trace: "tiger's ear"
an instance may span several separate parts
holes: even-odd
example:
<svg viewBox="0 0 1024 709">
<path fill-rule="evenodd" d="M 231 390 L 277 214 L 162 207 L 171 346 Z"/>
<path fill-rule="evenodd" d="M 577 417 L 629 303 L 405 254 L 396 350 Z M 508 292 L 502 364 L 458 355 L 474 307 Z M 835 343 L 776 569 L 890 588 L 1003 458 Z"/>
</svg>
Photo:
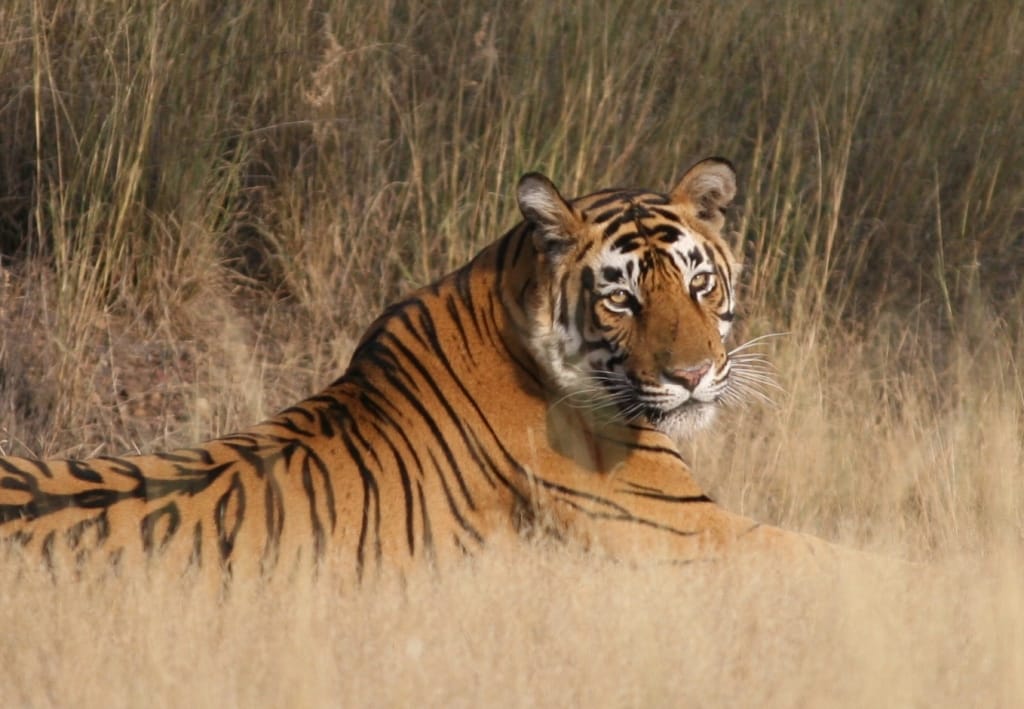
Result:
<svg viewBox="0 0 1024 709">
<path fill-rule="evenodd" d="M 725 211 L 736 195 L 736 176 L 732 164 L 724 158 L 710 157 L 699 162 L 690 168 L 669 195 L 673 203 L 683 203 L 692 205 L 698 218 L 707 222 L 716 229 L 721 229 L 725 221 Z"/>
<path fill-rule="evenodd" d="M 539 253 L 556 257 L 565 253 L 570 249 L 575 241 L 575 237 L 582 225 L 582 221 L 576 212 L 561 195 L 555 185 L 546 177 L 540 173 L 532 172 L 522 176 L 517 186 L 517 201 L 523 216 L 528 223 L 534 226 L 534 245 Z"/>
</svg>

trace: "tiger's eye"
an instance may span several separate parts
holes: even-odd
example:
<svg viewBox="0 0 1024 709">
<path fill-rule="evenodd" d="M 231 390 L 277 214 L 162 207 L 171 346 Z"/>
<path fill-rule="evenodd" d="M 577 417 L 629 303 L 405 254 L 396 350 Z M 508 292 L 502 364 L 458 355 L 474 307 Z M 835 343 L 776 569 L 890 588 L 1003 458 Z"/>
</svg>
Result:
<svg viewBox="0 0 1024 709">
<path fill-rule="evenodd" d="M 710 280 L 710 275 L 707 273 L 698 273 L 690 280 L 690 286 L 692 290 L 701 291 L 708 287 Z"/>
<path fill-rule="evenodd" d="M 630 300 L 630 296 L 629 292 L 623 289 L 619 289 L 608 294 L 607 299 L 611 304 L 618 306 L 624 306 L 628 304 Z"/>
</svg>

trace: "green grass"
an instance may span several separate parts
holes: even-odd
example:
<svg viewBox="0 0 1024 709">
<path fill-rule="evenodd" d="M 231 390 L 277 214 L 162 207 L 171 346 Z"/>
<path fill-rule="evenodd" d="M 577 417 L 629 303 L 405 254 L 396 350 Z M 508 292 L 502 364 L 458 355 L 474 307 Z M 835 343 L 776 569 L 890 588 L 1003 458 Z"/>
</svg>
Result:
<svg viewBox="0 0 1024 709">
<path fill-rule="evenodd" d="M 686 451 L 699 478 L 728 508 L 860 548 L 927 561 L 922 576 L 876 587 L 861 577 L 838 584 L 764 568 L 633 569 L 535 547 L 499 551 L 452 575 L 368 597 L 322 583 L 271 592 L 247 588 L 221 604 L 186 586 L 131 578 L 60 587 L 11 571 L 0 595 L 0 682 L 20 704 L 242 703 L 450 703 L 650 705 L 689 699 L 715 704 L 1013 704 L 1023 695 L 1024 379 L 1024 287 L 1024 11 L 1014 2 L 677 2 L 470 6 L 458 3 L 284 3 L 270 11 L 255 3 L 11 0 L 0 13 L 0 452 L 38 455 L 83 455 L 167 448 L 241 428 L 318 389 L 340 373 L 355 340 L 384 304 L 462 263 L 517 221 L 513 188 L 523 171 L 542 169 L 569 195 L 612 185 L 669 188 L 691 162 L 712 153 L 733 159 L 741 176 L 734 239 L 745 264 L 741 337 L 786 331 L 767 345 L 785 391 L 775 404 L 728 412 Z"/>
</svg>

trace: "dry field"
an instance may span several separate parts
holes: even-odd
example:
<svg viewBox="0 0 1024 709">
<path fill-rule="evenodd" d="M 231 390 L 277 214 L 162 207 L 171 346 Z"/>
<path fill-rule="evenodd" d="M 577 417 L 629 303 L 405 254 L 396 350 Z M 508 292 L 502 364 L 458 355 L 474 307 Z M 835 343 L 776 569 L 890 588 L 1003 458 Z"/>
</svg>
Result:
<svg viewBox="0 0 1024 709">
<path fill-rule="evenodd" d="M 0 453 L 73 456 L 163 449 L 239 429 L 316 390 L 339 374 L 360 332 L 385 303 L 455 267 L 516 222 L 512 189 L 520 173 L 541 168 L 571 194 L 614 184 L 667 188 L 691 161 L 712 153 L 729 156 L 741 172 L 741 202 L 732 220 L 745 265 L 741 337 L 785 332 L 764 342 L 784 391 L 771 403 L 730 410 L 684 451 L 712 496 L 734 511 L 917 565 L 883 574 L 774 566 L 757 559 L 676 567 L 624 565 L 535 541 L 505 544 L 449 572 L 361 590 L 325 578 L 274 584 L 237 583 L 225 599 L 154 569 L 57 586 L 30 563 L 0 561 L 0 704 L 7 706 L 480 706 L 1020 706 L 1024 701 L 1024 108 L 1024 15 L 1016 2 L 650 2 L 641 9 L 617 0 L 573 4 L 329 3 L 167 2 L 12 0 L 0 8 Z"/>
</svg>

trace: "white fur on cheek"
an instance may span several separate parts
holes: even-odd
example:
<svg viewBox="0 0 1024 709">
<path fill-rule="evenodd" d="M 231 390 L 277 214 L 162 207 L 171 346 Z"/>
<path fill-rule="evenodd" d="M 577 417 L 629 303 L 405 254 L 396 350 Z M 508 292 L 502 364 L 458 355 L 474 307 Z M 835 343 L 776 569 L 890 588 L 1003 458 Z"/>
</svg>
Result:
<svg viewBox="0 0 1024 709">
<path fill-rule="evenodd" d="M 549 381 L 559 392 L 567 394 L 577 390 L 585 385 L 586 377 L 577 367 L 570 366 L 565 356 L 576 353 L 581 348 L 581 339 L 578 333 L 570 333 L 556 321 L 556 314 L 561 301 L 557 294 L 546 293 L 539 299 L 526 343 L 535 360 L 544 371 Z"/>
<path fill-rule="evenodd" d="M 694 409 L 685 409 L 664 420 L 659 427 L 663 432 L 679 444 L 689 440 L 697 433 L 711 425 L 717 413 L 717 407 L 707 405 Z"/>
<path fill-rule="evenodd" d="M 558 391 L 567 394 L 580 389 L 585 385 L 586 379 L 585 374 L 578 368 L 569 365 L 565 358 L 565 351 L 573 339 L 559 325 L 547 331 L 535 330 L 527 343 L 536 361 L 540 364 L 551 383 Z"/>
</svg>

